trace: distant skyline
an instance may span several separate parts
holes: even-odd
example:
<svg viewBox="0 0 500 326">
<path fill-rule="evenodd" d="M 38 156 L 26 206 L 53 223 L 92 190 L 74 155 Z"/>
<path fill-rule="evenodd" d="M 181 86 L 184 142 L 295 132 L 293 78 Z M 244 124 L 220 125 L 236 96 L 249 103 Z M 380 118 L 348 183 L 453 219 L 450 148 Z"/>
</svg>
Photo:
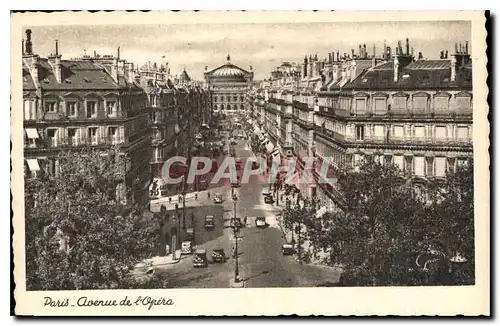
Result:
<svg viewBox="0 0 500 326">
<path fill-rule="evenodd" d="M 141 65 L 148 61 L 160 63 L 169 62 L 172 74 L 180 74 L 184 68 L 193 79 L 202 80 L 206 65 L 209 70 L 226 63 L 226 55 L 231 54 L 231 62 L 247 70 L 252 66 L 257 80 L 265 79 L 282 61 L 301 62 L 305 55 L 318 54 L 319 58 L 328 57 L 328 52 L 338 51 L 350 53 L 353 48 L 357 53 L 359 44 L 366 44 L 367 52 L 372 55 L 375 44 L 376 55 L 380 55 L 385 40 L 388 46 L 395 47 L 400 39 L 403 43 L 407 37 L 416 54 L 422 51 L 424 58 L 439 58 L 440 50 L 448 50 L 450 54 L 454 51 L 454 43 L 469 41 L 469 49 L 471 53 L 471 24 L 467 21 L 425 22 L 383 22 L 297 23 L 247 23 L 243 24 L 123 25 L 26 26 L 32 30 L 33 51 L 44 58 L 55 51 L 55 40 L 59 39 L 59 53 L 66 59 L 84 56 L 84 50 L 89 55 L 95 51 L 100 54 L 115 54 L 120 45 L 120 56 L 128 61 Z"/>
</svg>

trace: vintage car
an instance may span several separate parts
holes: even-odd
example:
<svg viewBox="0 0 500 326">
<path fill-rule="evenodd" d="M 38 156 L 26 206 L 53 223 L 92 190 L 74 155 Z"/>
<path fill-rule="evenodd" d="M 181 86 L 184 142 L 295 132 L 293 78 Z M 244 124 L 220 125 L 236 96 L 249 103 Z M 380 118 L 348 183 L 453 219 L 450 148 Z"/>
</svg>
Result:
<svg viewBox="0 0 500 326">
<path fill-rule="evenodd" d="M 212 255 L 212 260 L 217 263 L 223 263 L 226 261 L 226 257 L 225 254 L 224 249 L 214 249 Z"/>
<path fill-rule="evenodd" d="M 286 243 L 282 245 L 282 254 L 285 255 L 293 255 L 295 252 L 295 248 L 293 244 L 290 243 Z"/>
<path fill-rule="evenodd" d="M 195 232 L 194 228 L 187 228 L 186 231 L 186 241 L 190 241 L 194 242 L 195 238 Z"/>
<path fill-rule="evenodd" d="M 269 195 L 265 196 L 264 200 L 266 204 L 273 204 L 275 202 L 273 197 L 272 195 Z"/>
<path fill-rule="evenodd" d="M 255 221 L 256 227 L 266 227 L 267 225 L 265 217 L 259 216 L 260 217 L 256 217 Z"/>
<path fill-rule="evenodd" d="M 192 254 L 192 242 L 190 241 L 183 241 L 181 244 L 181 255 L 187 255 Z"/>
<path fill-rule="evenodd" d="M 193 263 L 193 267 L 208 267 L 208 263 L 206 250 L 204 249 L 198 249 L 194 252 Z"/>
<path fill-rule="evenodd" d="M 223 202 L 223 198 L 221 194 L 220 193 L 216 193 L 214 196 L 213 201 L 215 204 L 219 204 Z"/>
<path fill-rule="evenodd" d="M 214 216 L 213 216 L 210 215 L 205 217 L 205 222 L 204 227 L 207 229 L 211 229 L 215 227 L 215 221 Z"/>
</svg>

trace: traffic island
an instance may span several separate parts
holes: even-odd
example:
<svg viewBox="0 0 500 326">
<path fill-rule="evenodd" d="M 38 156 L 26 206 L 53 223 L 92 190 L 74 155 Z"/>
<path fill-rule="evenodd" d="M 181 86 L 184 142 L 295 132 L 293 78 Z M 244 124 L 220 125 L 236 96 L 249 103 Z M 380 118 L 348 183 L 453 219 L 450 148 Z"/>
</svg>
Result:
<svg viewBox="0 0 500 326">
<path fill-rule="evenodd" d="M 230 288 L 245 288 L 245 281 L 241 280 L 237 282 L 233 279 L 235 278 L 231 278 L 230 283 Z"/>
</svg>

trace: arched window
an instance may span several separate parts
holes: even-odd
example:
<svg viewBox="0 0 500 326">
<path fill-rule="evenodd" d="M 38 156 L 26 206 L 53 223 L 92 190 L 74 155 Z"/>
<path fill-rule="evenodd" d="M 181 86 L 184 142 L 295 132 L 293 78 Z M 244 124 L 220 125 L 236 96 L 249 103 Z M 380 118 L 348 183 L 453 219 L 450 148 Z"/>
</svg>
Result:
<svg viewBox="0 0 500 326">
<path fill-rule="evenodd" d="M 229 103 L 227 106 L 227 110 L 231 110 L 231 106 Z"/>
</svg>

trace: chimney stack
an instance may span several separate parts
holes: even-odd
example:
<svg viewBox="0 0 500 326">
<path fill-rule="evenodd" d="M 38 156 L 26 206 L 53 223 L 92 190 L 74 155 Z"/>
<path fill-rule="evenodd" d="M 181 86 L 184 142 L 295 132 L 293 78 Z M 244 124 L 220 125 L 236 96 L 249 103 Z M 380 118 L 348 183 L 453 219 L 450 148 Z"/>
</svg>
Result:
<svg viewBox="0 0 500 326">
<path fill-rule="evenodd" d="M 399 68 L 399 61 L 398 56 L 395 56 L 394 59 L 394 73 L 393 80 L 394 82 L 398 82 Z"/>
<path fill-rule="evenodd" d="M 423 59 L 423 55 L 422 52 L 419 52 L 418 56 L 418 60 L 422 60 Z"/>
<path fill-rule="evenodd" d="M 363 44 L 363 58 L 366 59 L 367 57 L 366 44 Z"/>
<path fill-rule="evenodd" d="M 25 50 L 24 37 L 22 40 L 22 55 L 25 55 Z"/>
<path fill-rule="evenodd" d="M 332 64 L 332 53 L 328 53 L 328 57 L 329 55 L 328 60 L 328 64 Z"/>
<path fill-rule="evenodd" d="M 452 55 L 451 60 L 451 78 L 450 78 L 453 83 L 456 79 L 456 70 L 457 60 L 455 55 Z"/>
<path fill-rule="evenodd" d="M 440 51 L 440 59 L 444 59 L 444 51 L 442 51 L 444 50 Z"/>
<path fill-rule="evenodd" d="M 455 54 L 458 54 L 459 50 L 458 52 L 458 43 L 455 43 Z"/>
<path fill-rule="evenodd" d="M 446 50 L 445 53 L 445 59 L 449 58 L 448 57 L 448 50 Z"/>
<path fill-rule="evenodd" d="M 119 61 L 120 57 L 120 46 L 118 46 L 117 51 L 117 58 Z"/>
<path fill-rule="evenodd" d="M 58 83 L 62 83 L 62 76 L 61 65 L 60 58 L 61 60 L 61 55 L 59 55 L 58 46 L 58 40 L 55 40 L 55 54 L 51 54 L 48 58 L 49 63 L 52 67 L 53 73 Z"/>
<path fill-rule="evenodd" d="M 363 49 L 361 43 L 359 46 L 359 57 L 362 58 L 363 56 Z"/>
<path fill-rule="evenodd" d="M 409 40 L 410 39 L 406 38 L 406 55 L 410 55 L 410 49 Z"/>
<path fill-rule="evenodd" d="M 339 51 L 337 51 L 336 55 L 337 61 L 336 59 L 337 62 L 340 61 L 340 55 Z"/>
<path fill-rule="evenodd" d="M 468 41 L 466 41 L 465 48 L 465 54 L 469 54 L 468 51 Z"/>
</svg>

